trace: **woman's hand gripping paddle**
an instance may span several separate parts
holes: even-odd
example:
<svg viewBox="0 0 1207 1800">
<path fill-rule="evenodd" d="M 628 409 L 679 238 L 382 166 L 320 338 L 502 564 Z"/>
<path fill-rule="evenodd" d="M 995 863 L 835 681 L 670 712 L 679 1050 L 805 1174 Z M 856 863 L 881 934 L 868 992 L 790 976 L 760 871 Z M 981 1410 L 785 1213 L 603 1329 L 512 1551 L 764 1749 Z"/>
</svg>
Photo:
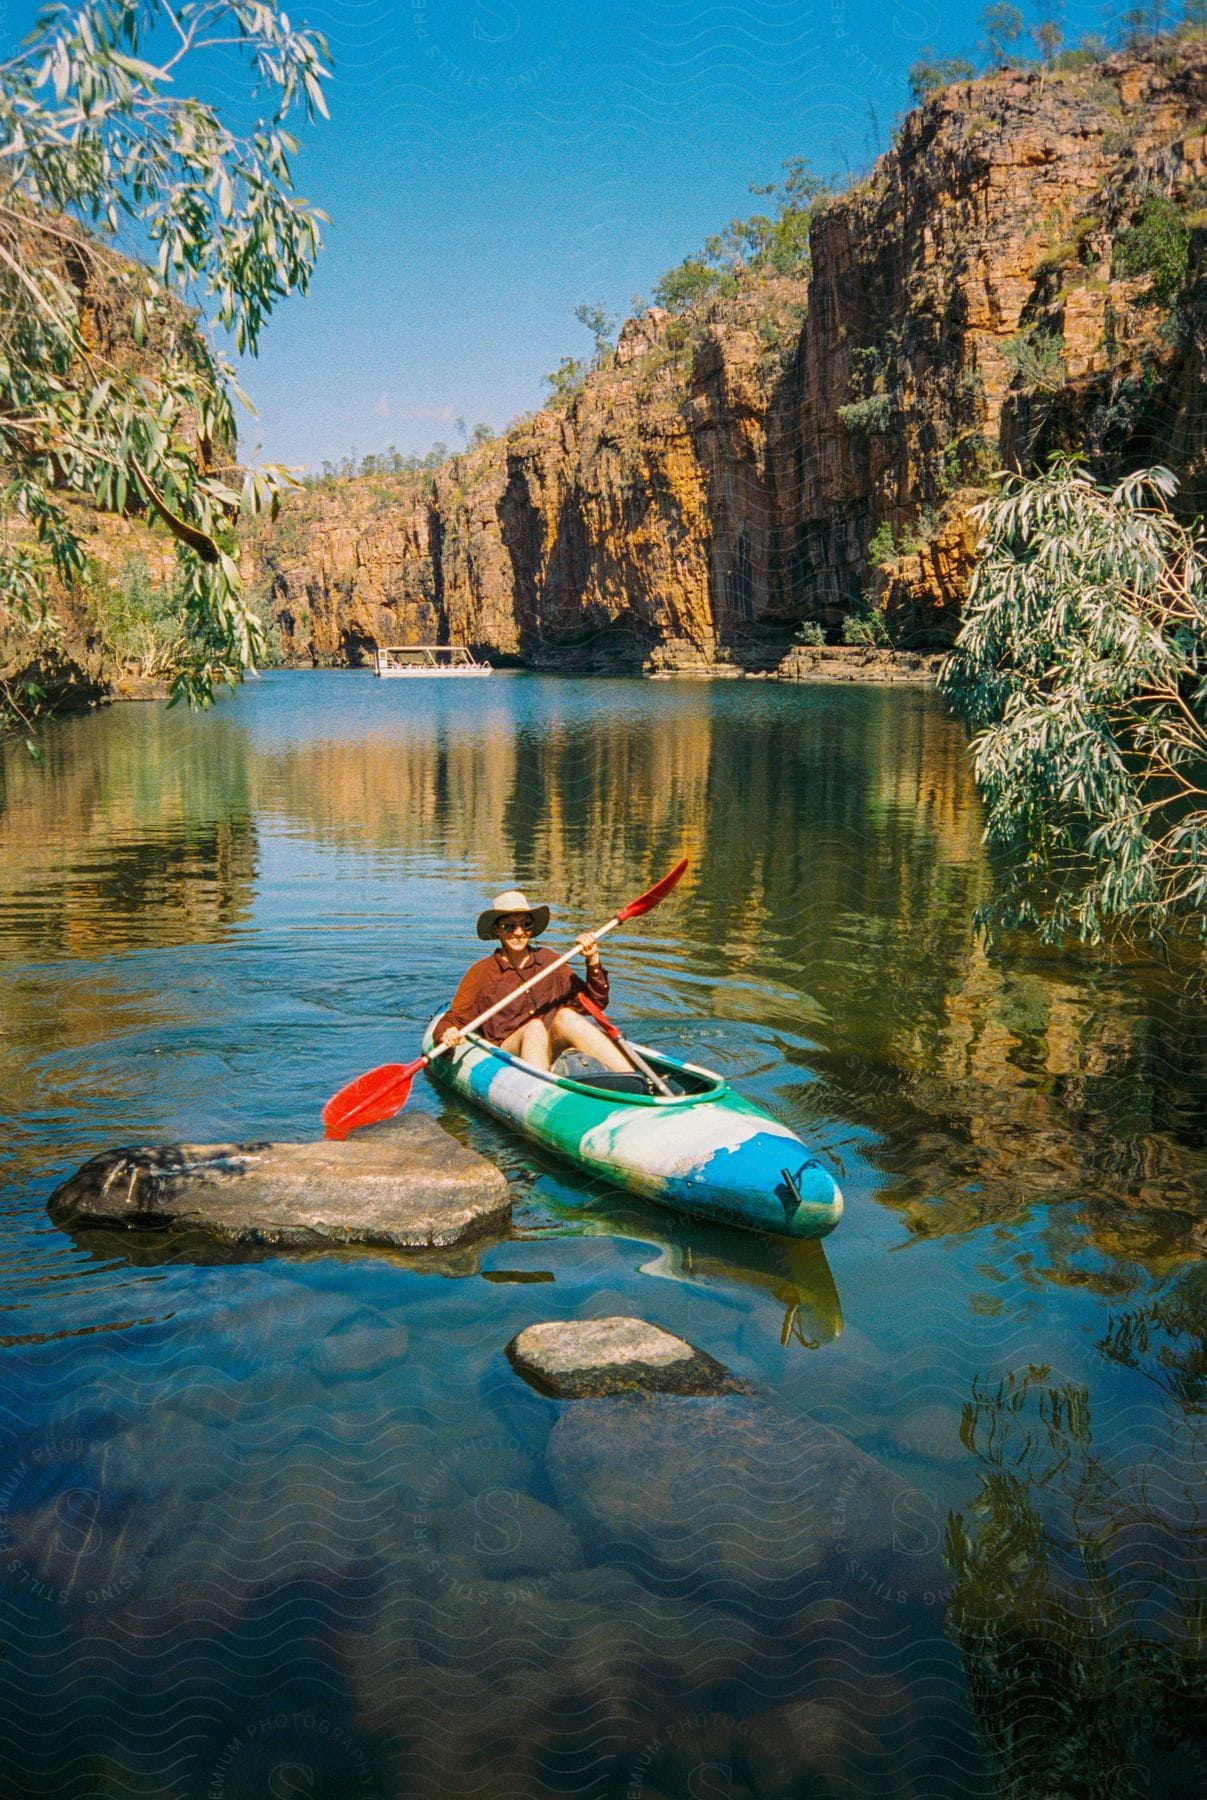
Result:
<svg viewBox="0 0 1207 1800">
<path fill-rule="evenodd" d="M 325 1104 L 322 1114 L 326 1137 L 341 1140 L 352 1130 L 390 1118 L 405 1106 L 415 1075 L 451 1047 L 442 1044 L 408 1064 L 386 1064 L 364 1074 L 342 1088 Z M 688 865 L 686 857 L 655 885 L 621 909 L 592 934 L 597 940 L 628 920 L 654 909 L 680 880 Z M 517 998 L 573 959 L 577 953 L 577 945 L 460 1029 L 465 1033 L 472 1032 Z"/>
</svg>

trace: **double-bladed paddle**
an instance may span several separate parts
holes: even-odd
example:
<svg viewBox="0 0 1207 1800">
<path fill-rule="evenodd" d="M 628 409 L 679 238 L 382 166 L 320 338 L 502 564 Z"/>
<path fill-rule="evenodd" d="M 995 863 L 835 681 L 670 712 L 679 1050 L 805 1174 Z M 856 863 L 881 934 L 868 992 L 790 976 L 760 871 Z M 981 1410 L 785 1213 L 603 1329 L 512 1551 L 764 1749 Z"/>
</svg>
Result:
<svg viewBox="0 0 1207 1800">
<path fill-rule="evenodd" d="M 388 1119 L 405 1106 L 415 1075 L 451 1047 L 441 1043 L 409 1064 L 384 1064 L 347 1084 L 327 1102 L 322 1113 L 326 1137 L 341 1141 L 351 1130 Z M 621 909 L 592 934 L 597 940 L 626 921 L 654 909 L 678 882 L 688 866 L 686 857 L 655 885 Z M 576 945 L 463 1027 L 463 1033 L 472 1032 L 513 1001 L 574 958 L 578 951 Z"/>
</svg>

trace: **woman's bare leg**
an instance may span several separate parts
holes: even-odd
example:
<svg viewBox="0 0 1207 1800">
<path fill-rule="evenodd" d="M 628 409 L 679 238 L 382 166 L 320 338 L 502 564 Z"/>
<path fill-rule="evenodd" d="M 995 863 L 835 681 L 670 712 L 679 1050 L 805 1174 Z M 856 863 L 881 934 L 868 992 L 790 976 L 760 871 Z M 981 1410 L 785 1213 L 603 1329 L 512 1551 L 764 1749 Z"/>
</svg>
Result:
<svg viewBox="0 0 1207 1800">
<path fill-rule="evenodd" d="M 633 1066 L 614 1043 L 589 1019 L 574 1006 L 561 1006 L 552 1016 L 549 1033 L 555 1053 L 565 1047 L 576 1049 L 592 1056 L 611 1071 L 633 1073 Z"/>
<path fill-rule="evenodd" d="M 499 1048 L 544 1071 L 550 1070 L 553 1058 L 548 1024 L 544 1017 L 538 1017 L 527 1022 L 508 1035 Z"/>
</svg>

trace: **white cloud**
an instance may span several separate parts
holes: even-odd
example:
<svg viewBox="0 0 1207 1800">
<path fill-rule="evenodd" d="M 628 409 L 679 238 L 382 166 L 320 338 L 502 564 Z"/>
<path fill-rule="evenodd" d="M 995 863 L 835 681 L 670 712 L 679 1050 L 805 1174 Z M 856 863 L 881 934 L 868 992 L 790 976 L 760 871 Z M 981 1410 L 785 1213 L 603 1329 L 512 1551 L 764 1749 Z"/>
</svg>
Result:
<svg viewBox="0 0 1207 1800">
<path fill-rule="evenodd" d="M 430 405 L 411 407 L 402 409 L 397 416 L 402 419 L 415 420 L 423 420 L 449 424 L 453 423 L 458 415 L 454 407 L 448 404 L 437 406 Z"/>
<path fill-rule="evenodd" d="M 456 409 L 450 404 L 424 404 L 395 408 L 388 393 L 382 392 L 374 403 L 371 410 L 374 417 L 383 421 L 392 420 L 396 422 L 418 421 L 446 425 L 452 425 L 458 416 Z"/>
</svg>

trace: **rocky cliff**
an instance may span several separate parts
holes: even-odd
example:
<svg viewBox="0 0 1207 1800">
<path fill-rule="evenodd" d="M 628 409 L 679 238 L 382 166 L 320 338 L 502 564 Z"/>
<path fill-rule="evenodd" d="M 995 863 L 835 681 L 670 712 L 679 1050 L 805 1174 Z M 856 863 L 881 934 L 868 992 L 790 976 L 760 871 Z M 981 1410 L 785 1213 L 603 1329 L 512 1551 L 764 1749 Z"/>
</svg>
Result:
<svg viewBox="0 0 1207 1800">
<path fill-rule="evenodd" d="M 311 488 L 254 547 L 256 569 L 272 583 L 276 611 L 288 645 L 320 662 L 353 659 L 373 642 L 465 641 L 504 657 L 632 662 L 665 638 L 712 646 L 724 630 L 754 623 L 770 586 L 766 432 L 785 345 L 794 346 L 806 289 L 802 282 L 781 279 L 712 309 L 690 327 L 658 310 L 627 323 L 613 356 L 568 407 L 550 407 L 493 442 L 443 465 L 429 482 L 407 479 L 342 482 Z"/>
<path fill-rule="evenodd" d="M 1207 276 L 1207 44 L 1183 40 L 1056 71 L 1018 70 L 943 89 L 905 120 L 896 143 L 865 180 L 821 209 L 811 231 L 811 272 L 798 278 L 743 281 L 737 295 L 681 317 L 654 310 L 626 324 L 615 353 L 568 404 L 548 408 L 493 442 L 443 465 L 433 478 L 343 482 L 311 488 L 249 549 L 295 657 L 323 662 L 357 660 L 372 643 L 448 640 L 539 665 L 655 666 L 728 657 L 773 664 L 801 620 L 816 619 L 833 637 L 845 614 L 870 602 L 887 612 L 901 642 L 917 648 L 949 641 L 966 588 L 973 543 L 968 511 L 994 467 L 1031 465 L 1056 447 L 1085 449 L 1103 469 L 1162 459 L 1179 471 L 1188 508 L 1207 503 Z"/>
</svg>

